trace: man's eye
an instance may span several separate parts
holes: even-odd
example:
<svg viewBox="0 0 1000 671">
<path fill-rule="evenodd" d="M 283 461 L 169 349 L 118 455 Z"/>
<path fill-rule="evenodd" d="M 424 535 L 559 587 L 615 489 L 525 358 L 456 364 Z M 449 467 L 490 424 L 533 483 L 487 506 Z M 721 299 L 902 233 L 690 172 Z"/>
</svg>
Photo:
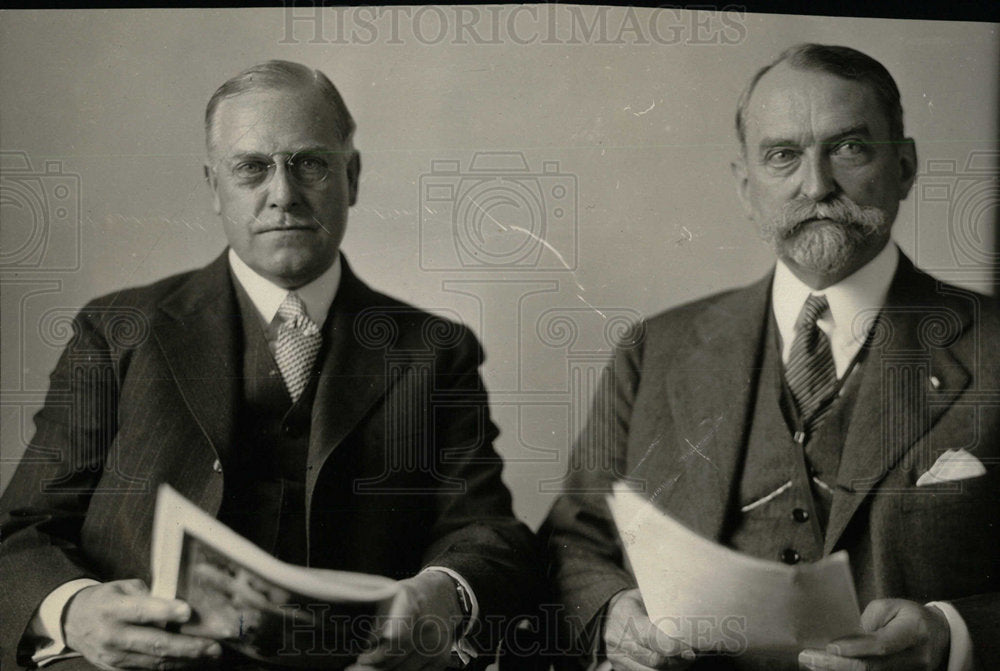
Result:
<svg viewBox="0 0 1000 671">
<path fill-rule="evenodd" d="M 320 174 L 327 170 L 327 165 L 324 160 L 316 157 L 304 157 L 296 159 L 296 163 L 301 171 L 308 173 Z"/>
<path fill-rule="evenodd" d="M 868 149 L 868 145 L 866 143 L 856 140 L 849 140 L 841 143 L 834 148 L 834 154 L 844 157 L 853 157 L 860 156 L 866 153 Z"/>
<path fill-rule="evenodd" d="M 245 178 L 256 177 L 265 174 L 268 169 L 268 164 L 262 161 L 245 161 L 236 165 L 233 171 L 236 176 Z"/>
<path fill-rule="evenodd" d="M 792 150 L 785 148 L 779 148 L 768 152 L 765 158 L 768 165 L 775 167 L 784 167 L 789 165 L 795 160 L 796 156 Z"/>
</svg>

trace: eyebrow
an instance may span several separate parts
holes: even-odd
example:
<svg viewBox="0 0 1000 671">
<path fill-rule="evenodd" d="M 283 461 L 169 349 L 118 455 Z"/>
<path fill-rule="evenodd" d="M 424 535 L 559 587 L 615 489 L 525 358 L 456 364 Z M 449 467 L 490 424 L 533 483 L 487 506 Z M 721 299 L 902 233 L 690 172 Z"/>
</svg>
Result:
<svg viewBox="0 0 1000 671">
<path fill-rule="evenodd" d="M 824 138 L 820 144 L 825 145 L 829 145 L 834 144 L 847 137 L 854 136 L 861 136 L 869 139 L 873 136 L 867 124 L 862 122 L 853 126 L 838 131 Z M 797 147 L 801 145 L 799 140 L 786 137 L 775 137 L 771 138 L 765 137 L 759 142 L 758 147 L 761 149 L 767 149 L 775 147 Z"/>
<path fill-rule="evenodd" d="M 273 154 L 284 154 L 291 155 L 304 153 L 308 154 L 331 155 L 339 153 L 345 150 L 316 145 L 309 145 L 276 152 Z M 264 158 L 271 159 L 272 153 L 253 151 L 242 151 L 228 157 L 229 160 L 238 160 L 252 158 Z"/>
</svg>

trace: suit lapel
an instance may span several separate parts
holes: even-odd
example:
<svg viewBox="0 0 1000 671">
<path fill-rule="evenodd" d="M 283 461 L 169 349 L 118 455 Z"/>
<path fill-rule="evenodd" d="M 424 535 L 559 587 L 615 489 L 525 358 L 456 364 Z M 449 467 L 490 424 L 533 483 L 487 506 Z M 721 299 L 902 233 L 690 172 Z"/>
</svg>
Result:
<svg viewBox="0 0 1000 671">
<path fill-rule="evenodd" d="M 833 550 L 857 509 L 888 473 L 905 459 L 929 459 L 931 446 L 921 440 L 966 387 L 972 377 L 958 356 L 956 345 L 971 322 L 969 304 L 954 294 L 959 293 L 915 269 L 907 258 L 902 256 L 884 306 L 873 329 L 860 372 L 862 377 L 843 448 L 825 544 L 825 553 Z"/>
<path fill-rule="evenodd" d="M 658 431 L 658 435 L 673 435 L 678 443 L 670 450 L 659 451 L 674 463 L 655 465 L 656 471 L 671 474 L 654 491 L 654 497 L 677 518 L 706 537 L 718 539 L 723 533 L 745 442 L 759 374 L 759 361 L 768 312 L 771 274 L 748 288 L 724 296 L 709 306 L 692 331 L 693 341 L 680 350 L 682 355 L 659 368 L 659 382 L 669 403 L 674 432 Z"/>
<path fill-rule="evenodd" d="M 238 311 L 229 274 L 228 263 L 225 252 L 210 265 L 192 275 L 181 287 L 161 303 L 160 310 L 164 316 L 153 329 L 153 334 L 163 353 L 185 403 L 219 458 L 224 459 L 232 441 L 233 423 L 239 391 L 238 346 Z"/>
<path fill-rule="evenodd" d="M 314 467 L 308 471 L 306 486 L 307 502 L 310 498 L 322 465 L 362 419 L 373 404 L 385 394 L 393 371 L 388 367 L 384 349 L 359 342 L 359 316 L 364 317 L 366 308 L 376 308 L 379 304 L 378 295 L 371 291 L 355 276 L 343 256 L 341 282 L 328 318 L 325 335 L 329 343 L 323 360 L 312 410 L 309 452 L 309 461 Z M 378 319 L 392 319 L 380 310 Z"/>
</svg>

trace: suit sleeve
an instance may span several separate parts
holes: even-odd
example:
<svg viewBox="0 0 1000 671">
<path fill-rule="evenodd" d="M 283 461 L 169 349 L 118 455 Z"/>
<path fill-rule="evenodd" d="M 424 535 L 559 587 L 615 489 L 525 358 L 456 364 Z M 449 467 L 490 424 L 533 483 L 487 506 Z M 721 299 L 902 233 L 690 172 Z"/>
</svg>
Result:
<svg viewBox="0 0 1000 671">
<path fill-rule="evenodd" d="M 87 307 L 75 318 L 73 338 L 64 350 L 50 378 L 50 386 L 44 406 L 34 417 L 36 430 L 0 503 L 0 608 L 5 623 L 0 628 L 0 666 L 14 668 L 28 664 L 33 651 L 24 649 L 22 638 L 38 606 L 49 593 L 66 582 L 80 578 L 97 578 L 80 550 L 81 530 L 91 495 L 102 473 L 104 458 L 115 431 L 116 372 L 108 346 Z"/>
<path fill-rule="evenodd" d="M 502 460 L 492 445 L 499 432 L 490 418 L 486 391 L 478 371 L 484 357 L 478 342 L 464 327 L 456 346 L 440 352 L 434 381 L 436 402 L 432 406 L 433 442 L 441 475 L 451 483 L 461 483 L 461 488 L 446 487 L 436 496 L 437 516 L 431 535 L 433 540 L 423 555 L 423 566 L 445 567 L 461 575 L 471 587 L 479 606 L 479 619 L 469 635 L 477 648 L 487 651 L 495 650 L 499 637 L 513 618 L 534 613 L 541 582 L 540 556 L 534 534 L 513 515 L 511 496 L 501 479 Z"/>
<path fill-rule="evenodd" d="M 987 593 L 951 600 L 947 600 L 960 614 L 967 628 L 972 644 L 972 651 L 975 669 L 989 669 L 1000 668 L 1000 593 Z"/>
<path fill-rule="evenodd" d="M 604 371 L 593 401 L 587 423 L 574 445 L 562 493 L 555 502 L 539 534 L 548 548 L 549 574 L 562 617 L 559 623 L 559 644 L 574 655 L 591 655 L 597 649 L 601 627 L 601 617 L 608 602 L 615 593 L 637 586 L 634 578 L 624 566 L 623 551 L 606 499 L 614 480 L 624 473 L 630 418 L 639 381 L 641 351 L 638 345 L 639 337 L 634 330 L 630 346 L 620 347 Z"/>
</svg>

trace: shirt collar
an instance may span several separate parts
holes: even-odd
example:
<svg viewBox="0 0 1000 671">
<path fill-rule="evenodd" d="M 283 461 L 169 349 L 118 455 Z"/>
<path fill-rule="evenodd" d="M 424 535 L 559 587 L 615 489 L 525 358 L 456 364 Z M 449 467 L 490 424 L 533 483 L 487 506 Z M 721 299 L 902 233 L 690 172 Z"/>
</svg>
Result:
<svg viewBox="0 0 1000 671">
<path fill-rule="evenodd" d="M 818 321 L 820 327 L 830 335 L 831 340 L 852 348 L 862 346 L 873 320 L 868 320 L 865 328 L 857 330 L 855 320 L 858 314 L 878 311 L 883 305 L 898 264 L 899 253 L 896 244 L 891 240 L 873 260 L 843 280 L 820 291 L 815 291 L 796 277 L 783 260 L 778 259 L 772 287 L 772 306 L 783 345 L 783 350 L 788 350 L 793 339 L 796 320 L 809 293 L 826 296 L 831 310 Z"/>
<path fill-rule="evenodd" d="M 270 324 L 289 291 L 263 277 L 251 268 L 230 247 L 228 255 L 230 266 L 234 275 L 246 292 L 265 324 Z M 341 261 L 338 253 L 335 261 L 322 275 L 305 285 L 294 290 L 304 303 L 309 318 L 319 326 L 323 325 L 339 286 L 341 275 Z"/>
</svg>

